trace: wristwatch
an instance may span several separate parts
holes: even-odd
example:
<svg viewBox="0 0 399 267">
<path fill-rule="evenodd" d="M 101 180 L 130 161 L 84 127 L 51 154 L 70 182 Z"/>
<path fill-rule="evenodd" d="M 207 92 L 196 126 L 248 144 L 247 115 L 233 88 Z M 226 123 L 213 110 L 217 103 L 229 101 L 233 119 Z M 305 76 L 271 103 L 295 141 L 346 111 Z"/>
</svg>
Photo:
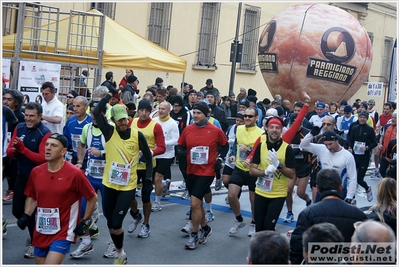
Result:
<svg viewBox="0 0 399 267">
<path fill-rule="evenodd" d="M 279 164 L 277 168 L 278 169 L 282 169 L 284 166 L 280 161 Z"/>
</svg>

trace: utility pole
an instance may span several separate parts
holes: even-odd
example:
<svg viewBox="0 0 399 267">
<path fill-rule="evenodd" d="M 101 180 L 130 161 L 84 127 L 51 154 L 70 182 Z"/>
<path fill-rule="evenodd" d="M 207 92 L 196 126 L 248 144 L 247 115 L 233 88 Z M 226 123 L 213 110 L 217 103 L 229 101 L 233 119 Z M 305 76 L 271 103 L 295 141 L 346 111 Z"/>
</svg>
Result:
<svg viewBox="0 0 399 267">
<path fill-rule="evenodd" d="M 242 2 L 240 2 L 238 8 L 237 23 L 236 28 L 236 32 L 234 42 L 234 52 L 231 69 L 230 81 L 229 90 L 229 96 L 230 94 L 230 93 L 234 93 L 234 82 L 235 78 L 236 62 L 237 53 L 238 43 L 238 38 L 240 25 L 241 11 L 242 6 Z"/>
</svg>

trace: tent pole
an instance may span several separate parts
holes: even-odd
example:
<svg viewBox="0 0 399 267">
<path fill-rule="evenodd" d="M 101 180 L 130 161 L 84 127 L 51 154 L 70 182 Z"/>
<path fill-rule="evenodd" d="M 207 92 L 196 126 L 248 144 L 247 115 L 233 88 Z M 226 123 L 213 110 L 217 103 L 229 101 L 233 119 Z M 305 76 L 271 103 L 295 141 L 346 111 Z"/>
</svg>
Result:
<svg viewBox="0 0 399 267">
<path fill-rule="evenodd" d="M 100 31 L 99 33 L 100 35 L 98 47 L 98 57 L 97 74 L 95 83 L 95 87 L 100 85 L 101 84 L 102 70 L 102 66 L 104 47 L 104 43 L 105 23 L 106 17 L 103 13 L 102 16 L 100 18 Z"/>
<path fill-rule="evenodd" d="M 18 85 L 17 83 L 19 75 L 20 55 L 20 53 L 22 49 L 23 29 L 23 25 L 25 20 L 25 11 L 26 3 L 24 3 L 19 5 L 18 14 L 18 19 L 16 37 L 16 41 L 14 55 L 12 62 L 12 77 L 10 85 L 10 88 L 13 88 L 18 89 Z"/>
<path fill-rule="evenodd" d="M 181 92 L 180 92 L 182 99 L 184 96 L 184 92 L 183 92 L 185 77 L 185 73 L 183 73 L 182 77 L 181 88 Z"/>
</svg>

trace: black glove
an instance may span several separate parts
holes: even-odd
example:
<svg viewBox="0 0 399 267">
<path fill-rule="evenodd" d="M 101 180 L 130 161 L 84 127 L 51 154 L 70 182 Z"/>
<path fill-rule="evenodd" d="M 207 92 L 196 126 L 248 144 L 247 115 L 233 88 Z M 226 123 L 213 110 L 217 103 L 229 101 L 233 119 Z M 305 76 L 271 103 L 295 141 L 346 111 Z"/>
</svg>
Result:
<svg viewBox="0 0 399 267">
<path fill-rule="evenodd" d="M 187 149 L 186 148 L 179 145 L 177 146 L 176 147 L 176 152 L 179 157 L 186 157 L 187 153 Z"/>
<path fill-rule="evenodd" d="M 30 216 L 28 214 L 24 213 L 24 214 L 17 222 L 18 227 L 22 230 L 24 230 L 26 227 L 30 218 Z"/>
<path fill-rule="evenodd" d="M 311 133 L 313 136 L 317 136 L 320 132 L 321 128 L 317 126 L 313 126 L 311 132 Z"/>
<path fill-rule="evenodd" d="M 219 171 L 222 167 L 222 159 L 220 158 L 218 158 L 215 163 L 214 168 L 215 171 Z"/>
<path fill-rule="evenodd" d="M 92 223 L 92 220 L 90 219 L 88 220 L 82 220 L 74 230 L 74 233 L 79 236 L 83 236 L 84 235 L 88 232 L 90 227 Z"/>
</svg>

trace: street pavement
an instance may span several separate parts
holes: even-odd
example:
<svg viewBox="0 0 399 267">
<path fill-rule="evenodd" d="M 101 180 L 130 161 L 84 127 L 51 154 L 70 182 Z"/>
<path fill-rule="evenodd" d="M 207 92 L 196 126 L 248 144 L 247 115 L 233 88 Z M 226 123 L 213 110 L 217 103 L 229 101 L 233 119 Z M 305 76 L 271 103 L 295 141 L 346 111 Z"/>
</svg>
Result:
<svg viewBox="0 0 399 267">
<path fill-rule="evenodd" d="M 239 265 L 246 264 L 246 259 L 250 237 L 247 236 L 251 219 L 251 212 L 247 187 L 244 188 L 240 201 L 242 214 L 247 225 L 235 235 L 229 235 L 229 230 L 233 225 L 234 215 L 225 201 L 227 190 L 223 187 L 217 192 L 212 184 L 213 198 L 213 203 L 212 207 L 215 218 L 209 225 L 213 231 L 206 244 L 197 246 L 196 250 L 186 250 L 184 246 L 189 237 L 180 230 L 185 225 L 188 218 L 186 214 L 189 208 L 189 201 L 181 198 L 183 191 L 177 188 L 183 179 L 177 165 L 172 165 L 171 197 L 162 199 L 162 211 L 152 213 L 150 219 L 151 236 L 146 239 L 137 238 L 138 229 L 133 233 L 128 233 L 127 228 L 132 220 L 130 215 L 126 216 L 123 225 L 125 231 L 124 248 L 128 258 L 128 264 L 151 264 L 174 265 L 178 264 L 193 265 L 215 264 L 220 265 Z M 2 265 L 26 265 L 35 264 L 35 259 L 25 259 L 23 256 L 26 249 L 26 240 L 29 236 L 27 230 L 23 231 L 18 228 L 11 210 L 11 202 L 3 203 L 2 208 L 2 214 L 8 223 L 8 234 L 2 238 Z M 103 258 L 103 254 L 106 250 L 110 238 L 106 225 L 105 217 L 101 215 L 98 224 L 100 235 L 93 239 L 95 249 L 93 253 L 78 259 L 73 259 L 67 254 L 63 263 L 69 265 L 98 265 L 113 264 L 113 259 Z M 289 224 L 283 222 L 287 211 L 286 206 L 284 206 L 276 227 L 277 231 L 284 234 L 295 228 L 297 216 L 305 207 L 305 202 L 294 194 L 294 203 L 293 212 L 296 220 Z M 358 207 L 365 207 L 376 203 L 376 186 L 379 180 L 370 178 L 371 170 L 368 170 L 365 180 L 373 189 L 374 199 L 371 203 L 367 201 L 365 193 L 358 191 L 356 197 Z M 3 195 L 8 187 L 7 182 L 3 181 Z M 71 252 L 79 246 L 79 241 L 71 246 Z M 310 196 L 311 192 L 308 186 L 307 192 Z M 141 210 L 141 199 L 138 199 L 139 205 Z"/>
</svg>

